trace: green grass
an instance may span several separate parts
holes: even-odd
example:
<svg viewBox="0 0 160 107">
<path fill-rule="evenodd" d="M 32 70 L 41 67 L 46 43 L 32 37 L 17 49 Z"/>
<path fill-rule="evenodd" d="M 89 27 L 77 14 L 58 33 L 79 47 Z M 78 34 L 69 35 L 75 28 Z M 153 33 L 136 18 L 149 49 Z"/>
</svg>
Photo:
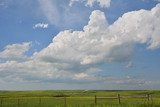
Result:
<svg viewBox="0 0 160 107">
<path fill-rule="evenodd" d="M 67 103 L 66 107 L 160 107 L 160 91 L 148 91 L 144 90 L 128 91 L 118 91 L 120 90 L 111 91 L 99 90 L 101 91 L 93 90 L 57 90 L 51 91 L 53 90 L 50 90 L 46 91 L 0 91 L 0 107 L 65 107 L 65 101 L 64 97 L 66 97 L 66 103 Z M 147 98 L 121 98 L 121 104 L 118 103 L 118 99 L 97 99 L 97 104 L 95 104 L 94 96 L 96 95 L 98 97 L 115 97 L 118 95 L 116 94 L 120 94 L 122 96 L 144 96 L 147 94 L 151 94 L 152 96 L 152 102 L 151 100 L 148 102 Z"/>
</svg>

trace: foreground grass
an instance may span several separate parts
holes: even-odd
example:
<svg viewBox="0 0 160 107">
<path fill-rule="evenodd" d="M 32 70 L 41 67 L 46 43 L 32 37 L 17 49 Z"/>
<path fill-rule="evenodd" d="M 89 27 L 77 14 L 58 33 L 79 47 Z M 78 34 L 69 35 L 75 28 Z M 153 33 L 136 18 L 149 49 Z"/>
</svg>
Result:
<svg viewBox="0 0 160 107">
<path fill-rule="evenodd" d="M 160 107 L 160 91 L 114 91 L 105 91 L 87 90 L 57 90 L 53 91 L 0 91 L 0 107 Z M 121 104 L 119 104 L 117 99 L 99 99 L 97 100 L 97 104 L 95 104 L 95 100 L 94 97 L 95 95 L 101 97 L 113 97 L 118 95 L 116 94 L 120 94 L 122 96 L 143 96 L 147 94 L 151 94 L 152 96 L 152 100 L 151 98 L 149 102 L 147 98 L 122 98 L 121 100 Z M 66 96 L 66 100 L 65 98 Z"/>
</svg>

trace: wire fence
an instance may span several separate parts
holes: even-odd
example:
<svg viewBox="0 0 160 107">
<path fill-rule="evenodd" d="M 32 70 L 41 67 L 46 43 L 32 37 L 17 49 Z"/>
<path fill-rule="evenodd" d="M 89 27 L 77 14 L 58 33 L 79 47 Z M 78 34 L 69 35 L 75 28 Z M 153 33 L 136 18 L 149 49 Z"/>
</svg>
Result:
<svg viewBox="0 0 160 107">
<path fill-rule="evenodd" d="M 137 103 L 137 101 L 144 101 L 149 103 L 153 103 L 153 100 L 152 95 L 149 94 L 136 96 L 126 96 L 118 94 L 114 96 L 102 97 L 104 96 L 95 96 L 97 95 L 90 97 L 85 96 L 81 97 L 66 97 L 68 96 L 60 97 L 21 97 L 17 98 L 11 97 L 12 98 L 6 97 L 0 97 L 0 107 L 11 107 L 9 106 L 16 107 L 40 107 L 45 105 L 49 105 L 54 107 L 54 105 L 59 105 L 61 107 L 67 107 L 67 105 L 72 104 L 94 104 L 94 105 L 106 103 L 110 103 L 111 101 L 115 104 L 119 104 L 125 103 L 126 99 L 128 102 L 129 98 L 131 102 L 133 102 Z"/>
<path fill-rule="evenodd" d="M 149 94 L 148 94 L 141 96 L 122 96 L 119 94 L 118 93 L 116 97 L 97 97 L 95 94 L 95 104 L 97 104 L 97 100 L 106 99 L 117 99 L 118 104 L 121 104 L 121 100 L 124 99 L 132 98 L 136 99 L 137 98 L 142 99 L 146 99 L 148 103 L 149 102 L 153 102 L 152 96 Z"/>
</svg>

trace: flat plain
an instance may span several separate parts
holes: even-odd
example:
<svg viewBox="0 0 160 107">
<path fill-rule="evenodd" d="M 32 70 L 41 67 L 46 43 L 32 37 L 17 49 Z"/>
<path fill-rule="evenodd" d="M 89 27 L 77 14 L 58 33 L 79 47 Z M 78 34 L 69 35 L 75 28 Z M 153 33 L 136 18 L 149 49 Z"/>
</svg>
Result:
<svg viewBox="0 0 160 107">
<path fill-rule="evenodd" d="M 42 90 L 44 91 L 41 90 L 37 91 L 0 91 L 0 107 L 160 107 L 160 91 L 158 90 Z"/>
</svg>

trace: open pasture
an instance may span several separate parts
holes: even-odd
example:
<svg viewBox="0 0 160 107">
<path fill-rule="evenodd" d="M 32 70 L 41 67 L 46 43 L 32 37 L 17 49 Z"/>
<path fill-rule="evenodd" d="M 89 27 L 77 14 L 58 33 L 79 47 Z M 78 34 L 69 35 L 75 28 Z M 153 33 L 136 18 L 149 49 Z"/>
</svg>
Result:
<svg viewBox="0 0 160 107">
<path fill-rule="evenodd" d="M 116 90 L 118 91 L 106 90 L 58 90 L 49 90 L 47 91 L 0 91 L 0 107 L 160 107 L 160 91 L 144 91 L 146 90 L 135 91 L 129 90 L 131 91 L 124 91 Z"/>
</svg>

